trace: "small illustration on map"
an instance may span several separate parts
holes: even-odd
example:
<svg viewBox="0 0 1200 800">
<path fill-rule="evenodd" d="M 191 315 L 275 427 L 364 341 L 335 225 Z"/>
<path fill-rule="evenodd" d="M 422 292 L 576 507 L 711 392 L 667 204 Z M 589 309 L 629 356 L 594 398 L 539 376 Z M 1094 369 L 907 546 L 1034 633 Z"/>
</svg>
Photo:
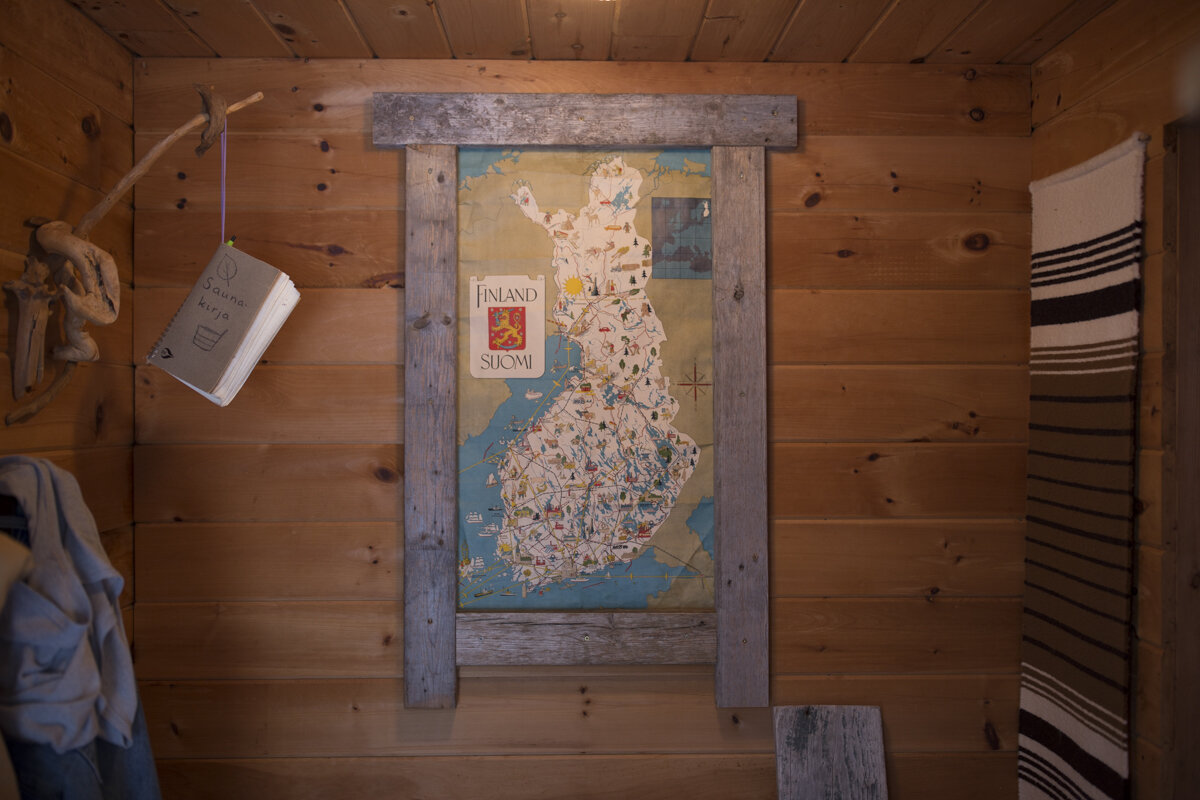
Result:
<svg viewBox="0 0 1200 800">
<path fill-rule="evenodd" d="M 713 591 L 712 399 L 691 387 L 686 405 L 673 392 L 673 382 L 711 373 L 711 244 L 704 264 L 703 228 L 710 214 L 708 152 L 607 153 L 493 150 L 465 153 L 460 160 L 460 272 L 471 277 L 459 305 L 473 344 L 459 364 L 459 605 L 463 610 L 561 608 L 711 608 Z M 675 273 L 660 271 L 655 247 L 669 241 Z M 539 372 L 519 359 L 533 354 L 543 366 Z M 670 200 L 671 213 L 659 213 L 660 199 Z M 535 321 L 544 323 L 545 333 L 530 335 Z"/>
</svg>

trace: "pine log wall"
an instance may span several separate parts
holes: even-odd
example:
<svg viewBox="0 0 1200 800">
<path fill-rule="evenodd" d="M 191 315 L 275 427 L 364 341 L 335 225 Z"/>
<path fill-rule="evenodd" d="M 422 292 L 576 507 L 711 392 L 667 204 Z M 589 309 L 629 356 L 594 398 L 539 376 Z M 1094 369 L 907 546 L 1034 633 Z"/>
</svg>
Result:
<svg viewBox="0 0 1200 800">
<path fill-rule="evenodd" d="M 0 10 L 0 284 L 20 277 L 33 230 L 24 223 L 34 216 L 77 223 L 133 165 L 133 59 L 125 49 L 68 4 L 5 3 Z M 133 214 L 130 196 L 106 215 L 90 237 L 114 256 L 120 272 L 122 311 L 114 325 L 94 331 L 101 361 L 80 365 L 57 400 L 29 422 L 6 428 L 0 421 L 0 455 L 24 454 L 48 460 L 74 473 L 93 513 L 111 560 L 127 579 L 125 592 L 126 626 L 131 629 L 133 536 L 132 447 L 134 439 L 132 341 Z M 0 417 L 14 408 L 10 343 L 15 333 L 16 303 L 6 291 L 0 316 Z M 46 384 L 61 364 L 47 358 Z M 47 341 L 60 341 L 52 324 Z"/>
<path fill-rule="evenodd" d="M 1169 268 L 1164 275 L 1164 261 L 1172 246 L 1164 237 L 1164 127 L 1181 116 L 1173 90 L 1186 52 L 1200 37 L 1200 5 L 1189 2 L 1120 0 L 1040 60 L 1033 69 L 1033 178 L 1043 177 L 1093 156 L 1139 131 L 1149 135 L 1145 188 L 1146 229 L 1143 285 L 1142 352 L 1137 429 L 1137 492 L 1139 513 L 1136 530 L 1134 694 L 1132 754 L 1135 798 L 1186 797 L 1195 790 L 1172 785 L 1174 758 L 1194 759 L 1197 753 L 1176 751 L 1174 708 L 1170 677 L 1176 621 L 1169 602 L 1176 532 L 1164 496 L 1164 474 L 1169 480 L 1174 441 L 1173 420 L 1164 418 L 1164 387 L 1170 392 L 1173 344 L 1168 324 L 1174 317 L 1174 286 Z M 1195 635 L 1195 621 L 1182 620 L 1179 635 Z"/>
<path fill-rule="evenodd" d="M 773 797 L 774 749 L 768 709 L 716 710 L 710 668 L 462 668 L 457 711 L 406 711 L 402 704 L 399 522 L 402 449 L 403 154 L 369 144 L 372 91 L 454 91 L 794 93 L 801 100 L 802 147 L 768 159 L 772 700 L 774 704 L 850 703 L 882 705 L 893 798 L 1009 797 L 1014 792 L 1027 396 L 1029 209 L 1029 72 L 1022 67 L 160 59 L 135 61 L 136 151 L 142 152 L 195 110 L 194 81 L 209 82 L 231 100 L 262 89 L 267 99 L 230 119 L 227 227 L 245 250 L 285 269 L 302 289 L 301 303 L 234 404 L 220 410 L 154 368 L 137 366 L 135 471 L 137 666 L 164 784 L 173 798 L 362 795 L 453 797 Z M 218 160 L 180 144 L 136 187 L 134 353 L 149 349 L 219 240 Z"/>
</svg>

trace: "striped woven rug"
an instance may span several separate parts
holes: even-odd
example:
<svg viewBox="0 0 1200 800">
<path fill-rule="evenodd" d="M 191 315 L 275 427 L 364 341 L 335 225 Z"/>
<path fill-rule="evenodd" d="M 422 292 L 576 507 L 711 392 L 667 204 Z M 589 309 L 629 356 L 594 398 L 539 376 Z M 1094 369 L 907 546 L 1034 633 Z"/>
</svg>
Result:
<svg viewBox="0 0 1200 800">
<path fill-rule="evenodd" d="M 1077 167 L 1031 184 L 1033 207 L 1031 301 L 1031 406 L 1028 465 L 1025 603 L 1022 628 L 1018 766 L 1020 799 L 1124 798 L 1128 791 L 1129 761 L 1130 643 L 1134 422 L 1138 335 L 1138 285 L 1142 243 L 1144 143 L 1137 136 Z"/>
</svg>

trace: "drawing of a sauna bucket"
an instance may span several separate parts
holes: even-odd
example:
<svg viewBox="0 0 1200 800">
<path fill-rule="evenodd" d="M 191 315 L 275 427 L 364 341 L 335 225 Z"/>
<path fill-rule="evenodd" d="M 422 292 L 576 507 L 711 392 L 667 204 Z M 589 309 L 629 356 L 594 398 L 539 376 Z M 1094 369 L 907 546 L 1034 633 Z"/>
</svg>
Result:
<svg viewBox="0 0 1200 800">
<path fill-rule="evenodd" d="M 193 344 L 197 347 L 206 352 L 211 351 L 218 343 L 228 329 L 219 332 L 205 325 L 202 324 L 197 326 L 196 330 L 193 337 Z"/>
</svg>

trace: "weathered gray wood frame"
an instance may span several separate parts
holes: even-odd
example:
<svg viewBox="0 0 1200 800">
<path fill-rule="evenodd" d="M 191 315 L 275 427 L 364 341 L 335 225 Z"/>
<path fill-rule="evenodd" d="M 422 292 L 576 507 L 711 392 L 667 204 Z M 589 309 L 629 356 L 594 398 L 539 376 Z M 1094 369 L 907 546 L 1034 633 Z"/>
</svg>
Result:
<svg viewBox="0 0 1200 800">
<path fill-rule="evenodd" d="M 447 708 L 455 706 L 457 664 L 579 664 L 716 663 L 715 696 L 718 707 L 769 706 L 769 647 L 766 495 L 765 148 L 797 145 L 797 101 L 795 96 L 452 94 L 377 93 L 374 98 L 373 141 L 377 147 L 406 147 L 405 450 L 404 674 L 406 707 Z M 713 247 L 716 613 L 457 613 L 456 432 L 457 149 L 458 145 L 662 147 L 712 147 Z"/>
</svg>

